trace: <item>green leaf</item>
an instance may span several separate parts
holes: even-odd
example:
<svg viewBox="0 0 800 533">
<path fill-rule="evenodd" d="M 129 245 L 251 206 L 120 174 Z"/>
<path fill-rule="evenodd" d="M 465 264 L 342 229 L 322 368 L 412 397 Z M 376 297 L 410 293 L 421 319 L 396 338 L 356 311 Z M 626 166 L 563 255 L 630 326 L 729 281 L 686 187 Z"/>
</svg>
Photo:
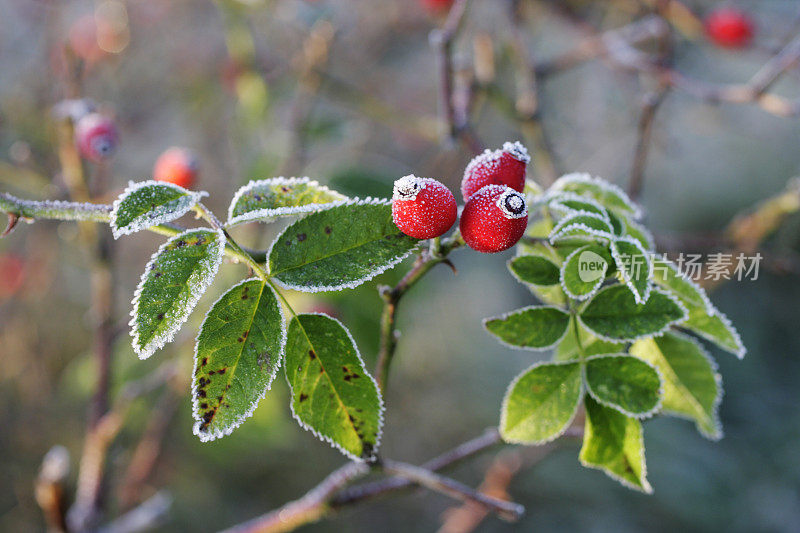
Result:
<svg viewBox="0 0 800 533">
<path fill-rule="evenodd" d="M 679 325 L 680 326 L 714 343 L 723 349 L 742 359 L 747 352 L 737 331 L 726 316 L 715 308 L 710 314 L 705 307 L 694 307 L 689 309 L 689 319 Z"/>
<path fill-rule="evenodd" d="M 546 257 L 539 255 L 525 255 L 513 258 L 508 263 L 508 267 L 514 277 L 521 282 L 539 286 L 549 286 L 558 284 L 559 280 L 559 267 Z"/>
<path fill-rule="evenodd" d="M 703 308 L 709 313 L 713 313 L 715 309 L 713 305 L 710 301 L 704 289 L 685 276 L 677 267 L 674 263 L 663 257 L 657 256 L 653 256 L 653 271 L 652 278 L 653 282 L 667 290 L 681 301 L 688 309 Z"/>
<path fill-rule="evenodd" d="M 549 241 L 554 244 L 559 241 L 566 239 L 595 240 L 596 238 L 613 239 L 612 229 L 608 221 L 599 215 L 588 213 L 575 213 L 564 218 L 558 222 L 549 235 Z"/>
<path fill-rule="evenodd" d="M 123 235 L 130 234 L 177 219 L 192 209 L 208 193 L 190 191 L 170 183 L 152 181 L 130 182 L 128 186 L 114 202 L 110 216 L 110 224 L 115 240 Z"/>
<path fill-rule="evenodd" d="M 205 229 L 196 229 L 184 232 L 172 238 L 161 246 L 151 258 L 136 290 L 133 302 L 132 318 L 130 322 L 133 347 L 141 359 L 146 359 L 174 337 L 214 278 L 223 257 L 225 242 L 224 232 Z"/>
<path fill-rule="evenodd" d="M 628 487 L 647 493 L 652 493 L 652 488 L 646 478 L 646 467 L 641 422 L 635 418 L 629 417 L 612 408 L 603 406 L 590 397 L 585 397 L 586 419 L 583 443 L 579 457 L 582 464 L 587 467 L 603 470 L 607 475 Z"/>
<path fill-rule="evenodd" d="M 687 318 L 686 311 L 678 301 L 656 289 L 651 294 L 646 303 L 637 304 L 631 291 L 625 285 L 613 285 L 600 290 L 588 303 L 579 315 L 580 323 L 598 337 L 613 341 L 631 341 L 639 338 L 657 335 L 673 324 L 681 322 Z"/>
<path fill-rule="evenodd" d="M 607 211 L 607 215 L 609 220 L 609 223 L 612 228 L 614 235 L 619 236 L 623 235 L 625 230 L 625 222 L 623 222 L 624 216 L 618 215 L 612 211 Z"/>
<path fill-rule="evenodd" d="M 285 364 L 286 374 L 292 393 L 291 405 L 293 414 L 303 427 L 311 431 L 318 437 L 327 441 L 353 459 L 368 459 L 373 457 L 379 445 L 382 423 L 383 402 L 376 383 L 364 368 L 364 364 L 353 339 L 347 329 L 338 321 L 328 316 L 319 314 L 302 314 L 290 319 L 285 352 Z"/>
<path fill-rule="evenodd" d="M 624 233 L 641 244 L 644 249 L 650 251 L 655 250 L 655 244 L 653 236 L 646 227 L 630 220 L 624 218 Z"/>
<path fill-rule="evenodd" d="M 577 249 L 566 258 L 560 271 L 560 282 L 565 293 L 572 298 L 580 301 L 590 298 L 600 287 L 605 279 L 612 260 L 607 247 L 593 243 Z"/>
<path fill-rule="evenodd" d="M 355 200 L 320 212 L 313 213 L 289 225 L 273 244 L 269 254 L 270 272 L 283 287 L 306 292 L 332 291 L 356 287 L 397 264 L 417 246 L 418 241 L 402 233 L 393 223 L 390 202 L 380 200 Z"/>
<path fill-rule="evenodd" d="M 637 219 L 641 217 L 641 211 L 635 203 L 631 201 L 627 194 L 614 184 L 599 178 L 594 178 L 585 173 L 573 173 L 562 176 L 552 185 L 551 190 L 569 191 L 581 195 L 586 195 L 597 201 L 602 205 L 614 211 Z"/>
<path fill-rule="evenodd" d="M 539 444 L 553 440 L 562 434 L 569 426 L 575 415 L 582 393 L 580 363 L 540 363 L 531 367 L 515 378 L 509 387 L 504 399 L 501 413 L 500 432 L 503 439 L 508 443 Z"/>
<path fill-rule="evenodd" d="M 485 319 L 484 326 L 489 332 L 497 337 L 505 344 L 511 347 L 536 350 L 542 350 L 552 347 L 563 338 L 567 330 L 570 318 L 569 314 L 557 308 L 544 306 L 540 307 L 531 306 L 517 310 L 501 316 Z"/>
<path fill-rule="evenodd" d="M 282 360 L 285 337 L 285 325 L 277 295 L 263 280 L 251 278 L 234 286 L 218 299 L 206 316 L 199 333 L 195 350 L 195 366 L 193 384 L 193 415 L 196 421 L 194 432 L 204 442 L 227 435 L 249 417 L 269 389 Z"/>
<path fill-rule="evenodd" d="M 269 222 L 281 217 L 323 210 L 346 201 L 347 197 L 307 178 L 279 178 L 251 181 L 237 191 L 229 207 L 227 227 L 251 221 Z"/>
<path fill-rule="evenodd" d="M 638 241 L 627 237 L 621 237 L 611 243 L 611 251 L 621 277 L 623 281 L 633 293 L 636 303 L 643 303 L 648 300 L 651 289 L 650 278 L 652 271 L 652 263 L 648 254 Z"/>
<path fill-rule="evenodd" d="M 640 340 L 631 345 L 630 353 L 656 366 L 663 377 L 664 389 L 662 408 L 663 412 L 693 420 L 701 434 L 712 440 L 719 440 L 722 436 L 722 430 L 718 415 L 718 408 L 722 395 L 722 383 L 713 360 L 700 344 L 688 337 L 671 331 L 660 337 Z"/>
<path fill-rule="evenodd" d="M 594 399 L 602 404 L 615 409 L 628 416 L 643 418 L 650 416 L 658 409 L 661 398 L 661 378 L 657 370 L 649 364 L 637 358 L 623 354 L 593 356 L 586 360 L 585 371 L 587 389 Z"/>
<path fill-rule="evenodd" d="M 553 198 L 548 205 L 550 209 L 563 215 L 590 213 L 600 216 L 606 220 L 610 221 L 608 213 L 599 203 L 588 197 L 579 195 L 572 193 L 558 193 Z"/>
<path fill-rule="evenodd" d="M 725 315 L 715 308 L 709 299 L 704 289 L 692 281 L 679 270 L 675 264 L 663 257 L 656 257 L 654 261 L 653 274 L 653 281 L 678 298 L 688 310 L 688 318 L 686 322 L 682 323 L 681 327 L 693 332 L 710 341 L 741 359 L 745 356 L 746 350 L 737 331 Z"/>
</svg>

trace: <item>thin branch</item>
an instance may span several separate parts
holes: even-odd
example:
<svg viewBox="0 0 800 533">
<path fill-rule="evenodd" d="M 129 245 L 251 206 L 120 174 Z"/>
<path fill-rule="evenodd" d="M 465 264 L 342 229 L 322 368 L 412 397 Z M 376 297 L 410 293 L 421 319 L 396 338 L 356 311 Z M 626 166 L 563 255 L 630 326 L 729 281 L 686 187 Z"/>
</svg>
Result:
<svg viewBox="0 0 800 533">
<path fill-rule="evenodd" d="M 58 201 L 39 201 L 20 199 L 8 193 L 0 192 L 0 212 L 18 216 L 27 223 L 38 219 L 49 220 L 86 221 L 109 223 L 112 205 L 104 204 Z M 183 232 L 186 228 L 173 224 L 163 224 L 155 226 L 148 227 L 147 230 L 157 234 L 171 237 Z M 259 251 L 241 247 L 243 251 L 257 262 L 263 264 L 266 260 L 266 251 Z M 225 253 L 230 257 L 239 261 L 246 261 L 244 256 L 227 243 Z"/>
<path fill-rule="evenodd" d="M 396 315 L 399 302 L 406 292 L 411 288 L 434 267 L 440 263 L 448 263 L 447 258 L 450 252 L 462 246 L 465 243 L 457 231 L 454 235 L 442 242 L 438 249 L 423 252 L 417 259 L 413 267 L 393 289 L 382 285 L 379 289 L 384 300 L 384 306 L 381 319 L 380 349 L 375 372 L 380 389 L 385 392 L 390 366 L 397 346 L 397 334 L 395 330 Z"/>
<path fill-rule="evenodd" d="M 495 513 L 501 518 L 508 521 L 518 521 L 524 514 L 525 510 L 522 505 L 488 496 L 452 479 L 442 476 L 424 468 L 400 462 L 389 460 L 382 460 L 382 467 L 385 472 L 411 481 L 430 490 L 441 493 L 462 501 L 467 501 L 481 506 Z"/>
<path fill-rule="evenodd" d="M 112 522 L 98 529 L 96 533 L 135 533 L 152 530 L 165 522 L 168 513 L 172 504 L 172 498 L 166 491 L 161 491 L 152 496 L 137 507 L 120 516 Z"/>
</svg>

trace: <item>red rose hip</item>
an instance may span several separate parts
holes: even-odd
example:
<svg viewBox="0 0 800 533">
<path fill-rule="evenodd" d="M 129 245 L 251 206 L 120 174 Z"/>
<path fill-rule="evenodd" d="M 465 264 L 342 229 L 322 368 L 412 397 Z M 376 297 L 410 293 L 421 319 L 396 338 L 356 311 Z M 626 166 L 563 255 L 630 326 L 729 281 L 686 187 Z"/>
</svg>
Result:
<svg viewBox="0 0 800 533">
<path fill-rule="evenodd" d="M 187 189 L 193 187 L 196 181 L 199 168 L 198 160 L 194 153 L 187 149 L 178 147 L 171 147 L 162 153 L 155 163 L 153 176 L 155 180 L 174 184 Z"/>
<path fill-rule="evenodd" d="M 75 139 L 79 150 L 82 156 L 94 162 L 101 162 L 111 157 L 116 149 L 118 141 L 117 131 L 113 121 L 99 113 L 93 112 L 85 115 L 78 120 L 75 126 Z"/>
<path fill-rule="evenodd" d="M 754 26 L 751 18 L 746 12 L 733 8 L 722 8 L 712 12 L 705 20 L 705 30 L 707 35 L 710 40 L 719 46 L 727 48 L 741 48 L 749 44 L 753 36 L 754 30 Z"/>
<path fill-rule="evenodd" d="M 523 192 L 526 175 L 526 165 L 530 162 L 530 158 L 525 147 L 519 142 L 506 142 L 500 150 L 491 151 L 487 149 L 481 154 L 475 157 L 467 166 L 462 180 L 461 191 L 465 203 L 476 192 L 486 185 L 506 185 L 519 192 Z"/>
<path fill-rule="evenodd" d="M 449 189 L 437 180 L 429 178 L 419 178 L 413 175 L 409 175 L 395 181 L 394 186 L 392 204 L 392 213 L 394 222 L 403 233 L 418 239 L 428 239 L 440 236 L 449 230 L 455 222 L 457 217 L 457 206 L 454 196 Z"/>
<path fill-rule="evenodd" d="M 495 253 L 508 249 L 518 242 L 526 230 L 528 219 L 527 205 L 523 195 L 509 187 L 501 185 L 487 185 L 471 196 L 464 209 L 461 216 L 460 226 L 461 234 L 468 246 L 477 251 L 485 253 Z"/>
</svg>

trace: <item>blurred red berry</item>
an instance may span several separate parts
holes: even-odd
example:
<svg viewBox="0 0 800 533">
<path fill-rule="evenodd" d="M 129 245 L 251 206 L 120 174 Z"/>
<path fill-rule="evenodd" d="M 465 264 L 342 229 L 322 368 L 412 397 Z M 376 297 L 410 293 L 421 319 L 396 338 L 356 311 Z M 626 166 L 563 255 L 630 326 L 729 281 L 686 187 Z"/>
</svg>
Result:
<svg viewBox="0 0 800 533">
<path fill-rule="evenodd" d="M 82 16 L 73 23 L 68 32 L 68 40 L 69 46 L 75 55 L 90 65 L 99 61 L 109 54 L 98 45 L 98 26 L 94 14 L 87 14 Z"/>
<path fill-rule="evenodd" d="M 526 166 L 529 162 L 530 158 L 525 147 L 518 142 L 506 142 L 500 150 L 491 151 L 487 149 L 481 154 L 472 159 L 465 169 L 461 187 L 462 196 L 465 202 L 476 192 L 487 185 L 506 185 L 519 192 L 523 192 L 526 175 Z"/>
<path fill-rule="evenodd" d="M 93 112 L 85 115 L 76 122 L 75 129 L 75 137 L 77 145 L 83 157 L 95 162 L 101 162 L 111 157 L 116 149 L 118 141 L 118 136 L 114 123 L 111 119 L 100 114 Z"/>
<path fill-rule="evenodd" d="M 407 235 L 419 239 L 428 239 L 440 236 L 449 230 L 455 222 L 457 217 L 457 206 L 454 196 L 450 190 L 437 180 L 429 178 L 419 178 L 410 174 L 395 181 L 393 194 L 392 207 L 393 220 L 400 230 Z"/>
<path fill-rule="evenodd" d="M 518 242 L 526 230 L 528 219 L 527 205 L 523 195 L 509 187 L 501 185 L 487 185 L 471 196 L 464 209 L 461 216 L 460 226 L 461 234 L 468 246 L 477 251 L 485 253 L 495 253 L 508 249 Z"/>
<path fill-rule="evenodd" d="M 7 253 L 0 256 L 0 297 L 9 297 L 16 293 L 22 286 L 25 276 L 25 265 L 23 259 L 15 254 Z"/>
<path fill-rule="evenodd" d="M 198 160 L 194 153 L 187 149 L 178 147 L 171 147 L 162 153 L 157 160 L 154 166 L 153 176 L 155 180 L 174 184 L 184 188 L 192 188 L 196 181 L 199 168 Z"/>
<path fill-rule="evenodd" d="M 727 48 L 741 48 L 749 44 L 752 39 L 754 32 L 754 25 L 752 19 L 747 13 L 735 8 L 721 8 L 710 13 L 705 21 L 705 30 L 707 35 L 710 40 L 719 46 Z"/>
<path fill-rule="evenodd" d="M 425 9 L 429 12 L 435 14 L 440 14 L 445 12 L 449 10 L 452 5 L 454 0 L 420 0 L 420 2 Z"/>
</svg>

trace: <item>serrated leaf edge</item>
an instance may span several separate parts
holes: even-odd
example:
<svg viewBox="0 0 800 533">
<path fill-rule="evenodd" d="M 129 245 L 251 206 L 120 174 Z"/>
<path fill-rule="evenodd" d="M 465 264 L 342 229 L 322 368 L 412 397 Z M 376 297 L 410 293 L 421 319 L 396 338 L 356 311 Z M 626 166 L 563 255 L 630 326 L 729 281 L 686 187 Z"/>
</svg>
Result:
<svg viewBox="0 0 800 533">
<path fill-rule="evenodd" d="M 251 221 L 270 222 L 276 217 L 307 213 L 324 210 L 347 202 L 347 197 L 308 177 L 294 177 L 286 178 L 282 176 L 258 180 L 251 180 L 234 194 L 228 209 L 226 227 L 231 227 Z M 341 200 L 319 204 L 308 204 L 301 206 L 259 209 L 237 216 L 233 216 L 233 212 L 237 203 L 245 193 L 257 186 L 266 185 L 294 185 L 299 183 L 314 186 L 327 192 L 341 196 Z"/>
<path fill-rule="evenodd" d="M 597 177 L 592 177 L 589 173 L 581 172 L 576 172 L 567 174 L 561 176 L 552 184 L 551 189 L 560 191 L 565 184 L 572 183 L 579 183 L 595 185 L 619 196 L 630 210 L 627 211 L 636 219 L 640 219 L 642 216 L 641 208 L 634 202 L 630 198 L 620 187 L 604 179 Z"/>
<path fill-rule="evenodd" d="M 277 364 L 269 377 L 267 386 L 253 402 L 247 411 L 241 415 L 228 427 L 223 430 L 218 429 L 212 432 L 200 432 L 200 425 L 203 419 L 198 416 L 200 401 L 197 395 L 197 384 L 193 378 L 191 387 L 192 401 L 192 416 L 196 423 L 193 426 L 193 434 L 199 437 L 202 442 L 209 442 L 231 434 L 236 429 L 247 419 L 251 417 L 260 402 L 271 388 L 278 371 L 282 365 L 284 359 L 287 336 L 287 323 L 283 311 L 280 307 L 280 300 L 276 292 L 268 283 L 264 282 L 264 290 L 268 289 L 273 292 L 280 310 L 281 320 L 281 332 L 280 351 Z M 230 292 L 246 283 L 253 281 L 264 281 L 256 277 L 252 277 L 240 281 L 222 293 L 206 312 L 200 328 L 195 338 L 193 368 L 199 368 L 199 338 L 208 317 L 216 305 Z"/>
<path fill-rule="evenodd" d="M 311 312 L 293 316 L 291 320 L 297 318 L 299 323 L 299 316 L 306 315 L 313 315 L 324 316 L 338 323 L 346 333 L 354 348 L 356 356 L 365 374 L 376 388 L 379 405 L 378 416 L 378 422 L 376 434 L 376 441 L 373 450 L 373 456 L 369 457 L 360 457 L 353 454 L 345 449 L 331 438 L 320 433 L 311 426 L 302 421 L 296 413 L 293 406 L 294 392 L 292 385 L 287 374 L 286 378 L 290 391 L 290 409 L 293 417 L 303 429 L 309 431 L 317 438 L 322 441 L 326 442 L 352 460 L 358 462 L 364 462 L 375 457 L 381 444 L 385 407 L 382 392 L 377 382 L 367 369 L 358 347 L 349 329 L 345 327 L 343 323 L 334 317 L 321 312 Z"/>
<path fill-rule="evenodd" d="M 554 309 L 568 316 L 570 315 L 559 307 L 552 305 L 532 305 L 514 310 L 500 315 L 484 318 L 482 324 L 486 331 L 501 344 L 512 349 L 528 351 L 545 351 L 554 347 L 560 343 L 564 338 L 569 328 L 569 322 L 560 337 L 550 345 L 538 348 L 530 347 L 525 347 L 511 344 L 501 339 L 487 328 L 487 322 L 493 320 L 503 320 L 517 314 L 533 309 L 545 309 L 547 308 Z"/>
<path fill-rule="evenodd" d="M 577 401 L 573 409 L 572 415 L 562 428 L 556 433 L 545 439 L 529 441 L 520 439 L 508 439 L 504 434 L 504 428 L 506 424 L 506 413 L 509 400 L 512 390 L 523 377 L 538 367 L 548 365 L 553 366 L 576 365 L 580 365 L 580 361 L 540 361 L 526 368 L 513 379 L 507 387 L 501 405 L 501 415 L 498 430 L 503 441 L 508 443 L 517 444 L 539 445 L 554 441 L 564 434 L 571 425 L 577 415 L 578 409 L 583 399 L 584 391 L 584 383 L 582 377 Z"/>
<path fill-rule="evenodd" d="M 645 449 L 643 435 L 644 431 L 640 420 L 633 418 L 639 425 L 639 444 L 642 451 L 641 456 L 641 476 L 642 486 L 634 484 L 615 473 L 603 465 L 589 463 L 583 460 L 579 452 L 579 460 L 582 466 L 592 469 L 601 471 L 606 475 L 624 486 L 633 490 L 647 494 L 653 494 L 653 489 L 647 478 L 647 470 L 645 454 Z"/>
<path fill-rule="evenodd" d="M 269 274 L 271 279 L 282 288 L 308 293 L 339 291 L 345 289 L 351 289 L 357 287 L 383 273 L 393 268 L 401 262 L 417 249 L 416 245 L 383 266 L 373 269 L 365 276 L 351 282 L 337 285 L 311 287 L 304 285 L 298 285 L 287 283 L 274 276 L 271 272 Z M 355 198 L 347 200 L 331 208 L 354 205 L 391 205 L 391 200 L 368 197 L 364 199 Z M 267 254 L 267 264 L 269 267 L 269 259 L 275 246 L 280 239 L 294 224 L 290 224 L 273 241 Z"/>
<path fill-rule="evenodd" d="M 712 434 L 702 429 L 696 420 L 685 414 L 670 410 L 662 407 L 661 413 L 677 418 L 683 419 L 694 423 L 699 433 L 707 439 L 715 442 L 721 440 L 724 436 L 724 432 L 719 415 L 719 407 L 721 404 L 724 393 L 722 378 L 717 363 L 706 349 L 698 340 L 691 336 L 675 330 L 669 333 L 688 341 L 692 342 L 699 350 L 701 354 L 708 362 L 712 370 L 717 387 L 717 391 L 712 406 L 712 424 L 716 431 Z M 693 403 L 697 403 L 696 399 L 690 394 L 691 399 Z M 630 355 L 638 358 L 635 354 Z"/>
<path fill-rule="evenodd" d="M 109 216 L 109 222 L 114 240 L 124 235 L 132 234 L 150 227 L 174 220 L 184 215 L 200 202 L 201 198 L 209 196 L 206 191 L 192 191 L 171 183 L 152 180 L 137 182 L 129 181 L 128 185 L 112 204 L 112 209 Z M 191 204 L 170 213 L 153 218 L 148 226 L 144 226 L 140 228 L 133 228 L 130 224 L 121 228 L 117 227 L 117 219 L 118 211 L 123 201 L 128 198 L 131 194 L 145 187 L 154 185 L 170 188 L 183 193 L 194 201 Z"/>
<path fill-rule="evenodd" d="M 657 258 L 661 261 L 679 277 L 696 290 L 704 304 L 706 310 L 709 315 L 714 314 L 717 310 L 706 293 L 705 289 L 695 282 L 677 267 L 671 260 L 658 253 Z M 665 290 L 673 294 L 669 287 L 661 283 L 654 278 L 653 283 L 661 287 Z M 679 297 L 676 293 L 675 297 Z"/>
<path fill-rule="evenodd" d="M 544 259 L 554 265 L 556 268 L 560 270 L 559 266 L 548 257 L 540 253 L 530 253 L 528 254 L 518 255 L 508 260 L 506 264 L 507 268 L 515 280 L 521 284 L 528 286 L 529 285 L 535 287 L 552 287 L 558 284 L 556 283 L 548 285 L 540 285 L 525 281 L 513 270 L 512 263 L 516 260 L 523 257 L 538 257 Z"/>
<path fill-rule="evenodd" d="M 651 258 L 648 253 L 637 240 L 627 236 L 621 236 L 612 241 L 610 247 L 612 256 L 614 259 L 623 282 L 631 291 L 637 304 L 642 304 L 646 303 L 651 292 L 652 286 L 651 280 L 653 276 L 653 263 Z M 646 279 L 646 285 L 644 294 L 640 294 L 633 281 L 629 276 L 627 271 L 624 267 L 623 261 L 617 245 L 619 241 L 626 242 L 634 246 L 641 252 L 645 259 L 648 269 Z"/>
<path fill-rule="evenodd" d="M 223 231 L 206 228 L 195 228 L 184 231 L 164 242 L 152 256 L 147 264 L 134 293 L 132 304 L 131 319 L 128 324 L 131 328 L 132 345 L 139 358 L 143 360 L 148 358 L 167 343 L 172 341 L 175 335 L 186 321 L 198 302 L 212 282 L 222 261 L 224 254 L 226 239 Z M 182 315 L 178 319 L 174 328 L 170 331 L 156 337 L 143 347 L 139 349 L 139 333 L 135 331 L 136 320 L 141 293 L 146 279 L 158 257 L 171 242 L 185 237 L 188 233 L 194 233 L 200 231 L 206 231 L 217 235 L 218 252 L 212 255 L 211 273 L 198 284 L 198 290 L 192 291 L 192 295 Z"/>
<path fill-rule="evenodd" d="M 625 410 L 621 406 L 601 399 L 593 390 L 586 375 L 586 365 L 582 365 L 582 377 L 584 381 L 584 386 L 589 395 L 600 404 L 613 409 L 631 418 L 642 420 L 650 418 L 659 412 L 663 403 L 664 385 L 664 379 L 659 369 L 650 363 L 639 358 L 626 353 L 617 353 L 613 354 L 601 354 L 588 357 L 584 360 L 585 364 L 597 359 L 610 358 L 632 358 L 645 364 L 655 371 L 659 379 L 658 398 L 655 406 L 649 410 L 641 413 L 635 413 Z"/>
<path fill-rule="evenodd" d="M 585 328 L 590 333 L 596 337 L 605 341 L 618 343 L 621 342 L 635 342 L 636 340 L 650 338 L 659 336 L 670 329 L 673 325 L 678 325 L 688 319 L 688 310 L 682 302 L 670 293 L 662 290 L 660 288 L 654 287 L 651 292 L 657 292 L 663 295 L 669 299 L 679 307 L 683 313 L 683 317 L 669 323 L 659 330 L 655 332 L 631 338 L 621 339 L 617 339 L 605 336 L 595 331 L 584 323 L 579 312 L 577 316 L 581 326 Z M 600 290 L 594 295 L 595 297 L 604 291 L 619 285 L 608 285 Z"/>
<path fill-rule="evenodd" d="M 551 210 L 563 212 L 566 217 L 576 213 L 591 213 L 593 212 L 580 209 L 576 209 L 563 204 L 564 201 L 577 201 L 589 204 L 598 209 L 605 220 L 610 223 L 610 219 L 607 213 L 607 209 L 594 199 L 587 196 L 580 195 L 571 191 L 559 191 L 557 195 L 548 202 L 548 206 Z"/>
</svg>

